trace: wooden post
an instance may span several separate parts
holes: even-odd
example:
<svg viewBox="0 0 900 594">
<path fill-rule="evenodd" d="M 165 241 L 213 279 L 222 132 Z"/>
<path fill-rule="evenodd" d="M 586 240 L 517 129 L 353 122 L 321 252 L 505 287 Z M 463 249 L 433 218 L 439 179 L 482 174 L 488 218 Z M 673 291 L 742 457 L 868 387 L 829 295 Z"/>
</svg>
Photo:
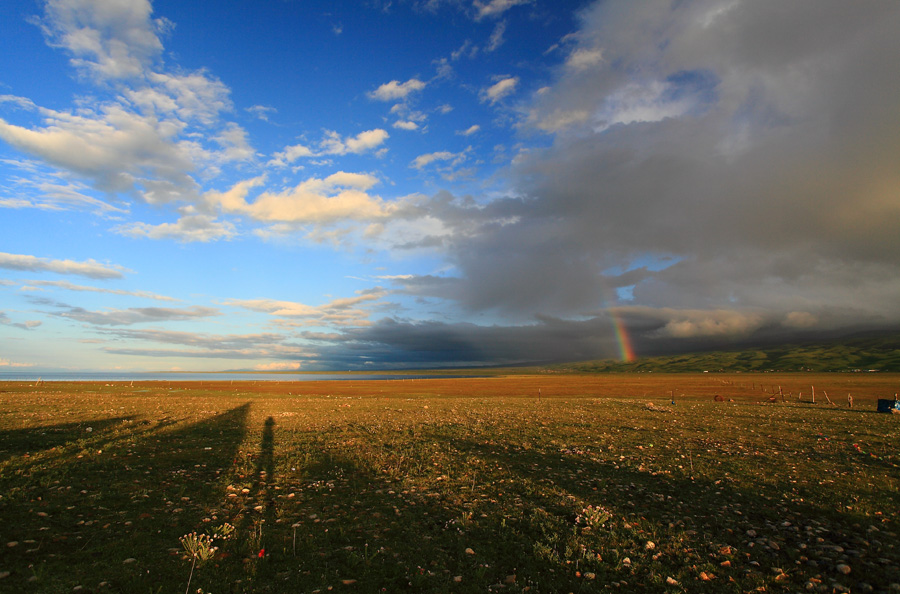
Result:
<svg viewBox="0 0 900 594">
<path fill-rule="evenodd" d="M 853 408 L 853 399 L 851 394 L 849 392 L 848 394 L 848 408 Z"/>
<path fill-rule="evenodd" d="M 812 390 L 812 403 L 815 404 L 815 391 L 814 386 L 811 386 Z"/>
<path fill-rule="evenodd" d="M 834 404 L 830 399 L 825 391 L 823 389 L 823 393 L 826 399 L 826 400 L 830 405 L 834 405 Z"/>
<path fill-rule="evenodd" d="M 782 402 L 785 402 L 785 397 L 781 386 L 779 386 L 779 392 L 781 396 Z"/>
</svg>

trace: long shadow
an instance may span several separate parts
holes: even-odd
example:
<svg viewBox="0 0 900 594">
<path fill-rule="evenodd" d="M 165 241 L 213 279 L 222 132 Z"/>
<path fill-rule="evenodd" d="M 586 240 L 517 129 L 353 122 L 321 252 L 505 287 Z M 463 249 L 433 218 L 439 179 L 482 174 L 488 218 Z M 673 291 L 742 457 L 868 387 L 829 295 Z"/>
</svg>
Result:
<svg viewBox="0 0 900 594">
<path fill-rule="evenodd" d="M 276 516 L 276 504 L 274 488 L 276 482 L 275 469 L 275 438 L 274 434 L 275 420 L 269 416 L 264 423 L 259 453 L 256 458 L 248 494 L 236 516 L 232 518 L 236 525 L 238 538 L 238 551 L 257 559 L 264 559 L 269 551 L 268 542 L 269 530 L 274 528 Z"/>
<path fill-rule="evenodd" d="M 77 441 L 99 436 L 120 423 L 136 419 L 134 415 L 109 418 L 99 418 L 91 420 L 34 427 L 30 428 L 4 430 L 0 431 L 0 463 L 17 455 L 30 454 L 59 447 Z"/>
<path fill-rule="evenodd" d="M 475 440 L 454 438 L 438 433 L 426 435 L 428 440 L 437 441 L 443 439 L 462 452 L 503 466 L 504 485 L 514 484 L 512 492 L 497 484 L 487 490 L 498 500 L 511 497 L 521 499 L 523 510 L 544 510 L 574 527 L 577 519 L 571 507 L 570 495 L 588 504 L 604 506 L 622 518 L 633 518 L 631 531 L 611 533 L 606 544 L 620 543 L 611 557 L 646 561 L 643 573 L 635 569 L 606 573 L 609 580 L 634 575 L 631 589 L 655 588 L 648 580 L 655 566 L 643 544 L 648 540 L 679 540 L 685 549 L 696 549 L 699 564 L 727 546 L 741 555 L 717 556 L 716 561 L 732 561 L 734 569 L 714 569 L 748 587 L 755 587 L 777 575 L 775 567 L 811 578 L 825 570 L 833 572 L 838 563 L 862 563 L 870 569 L 866 580 L 885 586 L 900 575 L 877 560 L 883 556 L 895 557 L 890 545 L 873 546 L 864 528 L 873 520 L 860 513 L 828 509 L 801 499 L 787 499 L 782 485 L 753 488 L 678 475 L 653 473 L 626 462 L 605 458 L 593 459 L 563 455 L 558 451 L 535 449 L 525 451 Z M 542 529 L 527 518 L 527 511 L 517 521 L 517 531 L 539 541 Z M 819 559 L 817 565 L 805 562 L 804 550 L 814 551 Z M 811 523 L 828 529 L 804 532 L 798 526 Z M 526 485 L 547 485 L 549 489 L 522 488 Z M 563 553 L 564 541 L 558 541 L 556 553 Z M 599 576 L 608 565 L 594 568 Z M 847 549 L 854 550 L 852 558 L 845 554 Z M 695 591 L 707 591 L 701 583 Z M 709 592 L 722 586 L 719 581 Z"/>
<path fill-rule="evenodd" d="M 122 426 L 103 449 L 92 449 L 44 464 L 27 466 L 19 476 L 0 477 L 0 519 L 4 522 L 3 537 L 21 544 L 0 551 L 0 566 L 11 574 L 4 580 L 4 587 L 39 592 L 71 591 L 77 585 L 89 591 L 104 589 L 116 592 L 157 592 L 160 584 L 186 583 L 190 564 L 184 561 L 179 537 L 224 521 L 220 508 L 224 491 L 223 483 L 244 436 L 251 403 L 247 403 L 189 425 L 173 427 L 162 424 L 148 429 L 146 425 Z M 11 494 L 4 486 L 13 482 L 17 485 Z"/>
</svg>

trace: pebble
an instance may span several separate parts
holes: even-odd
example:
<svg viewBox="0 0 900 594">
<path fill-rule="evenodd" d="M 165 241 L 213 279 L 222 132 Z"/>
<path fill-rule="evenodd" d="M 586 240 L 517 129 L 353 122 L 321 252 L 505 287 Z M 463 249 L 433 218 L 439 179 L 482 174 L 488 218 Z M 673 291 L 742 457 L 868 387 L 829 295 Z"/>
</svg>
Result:
<svg viewBox="0 0 900 594">
<path fill-rule="evenodd" d="M 475 554 L 474 550 L 470 548 L 466 548 L 465 551 L 465 553 L 469 555 L 473 555 Z"/>
<path fill-rule="evenodd" d="M 7 543 L 7 547 L 12 548 L 18 546 L 19 542 L 17 541 L 10 541 Z"/>
<path fill-rule="evenodd" d="M 667 577 L 666 579 L 666 583 L 671 586 L 677 585 L 679 583 L 675 579 L 671 577 Z"/>
<path fill-rule="evenodd" d="M 136 562 L 137 560 L 134 558 L 128 558 L 123 561 L 123 564 L 132 564 Z"/>
<path fill-rule="evenodd" d="M 656 548 L 656 544 L 652 541 L 648 541 L 645 545 L 645 550 L 650 551 L 655 549 Z"/>
<path fill-rule="evenodd" d="M 836 568 L 841 573 L 845 575 L 849 574 L 851 572 L 851 568 L 849 565 L 843 564 L 838 564 Z"/>
</svg>

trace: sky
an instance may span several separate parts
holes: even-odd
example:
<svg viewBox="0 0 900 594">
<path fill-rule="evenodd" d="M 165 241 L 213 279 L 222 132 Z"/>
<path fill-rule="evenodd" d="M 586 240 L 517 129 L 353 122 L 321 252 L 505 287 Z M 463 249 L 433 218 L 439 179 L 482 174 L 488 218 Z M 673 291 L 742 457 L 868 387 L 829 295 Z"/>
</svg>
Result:
<svg viewBox="0 0 900 594">
<path fill-rule="evenodd" d="M 894 0 L 644 0 L 191 0 L 4 0 L 0 13 L 0 370 L 344 370 L 521 364 L 632 357 L 899 327 L 900 310 L 900 4 Z"/>
</svg>

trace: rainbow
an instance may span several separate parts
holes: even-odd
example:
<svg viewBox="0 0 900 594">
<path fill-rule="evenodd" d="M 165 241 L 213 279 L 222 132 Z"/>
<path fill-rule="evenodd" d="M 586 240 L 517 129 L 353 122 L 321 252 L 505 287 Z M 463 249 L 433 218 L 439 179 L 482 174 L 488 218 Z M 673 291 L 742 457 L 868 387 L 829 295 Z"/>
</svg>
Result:
<svg viewBox="0 0 900 594">
<path fill-rule="evenodd" d="M 614 309 L 609 310 L 615 332 L 616 338 L 618 342 L 622 361 L 628 363 L 633 362 L 636 358 L 636 356 L 631 341 L 624 323 Z"/>
</svg>

